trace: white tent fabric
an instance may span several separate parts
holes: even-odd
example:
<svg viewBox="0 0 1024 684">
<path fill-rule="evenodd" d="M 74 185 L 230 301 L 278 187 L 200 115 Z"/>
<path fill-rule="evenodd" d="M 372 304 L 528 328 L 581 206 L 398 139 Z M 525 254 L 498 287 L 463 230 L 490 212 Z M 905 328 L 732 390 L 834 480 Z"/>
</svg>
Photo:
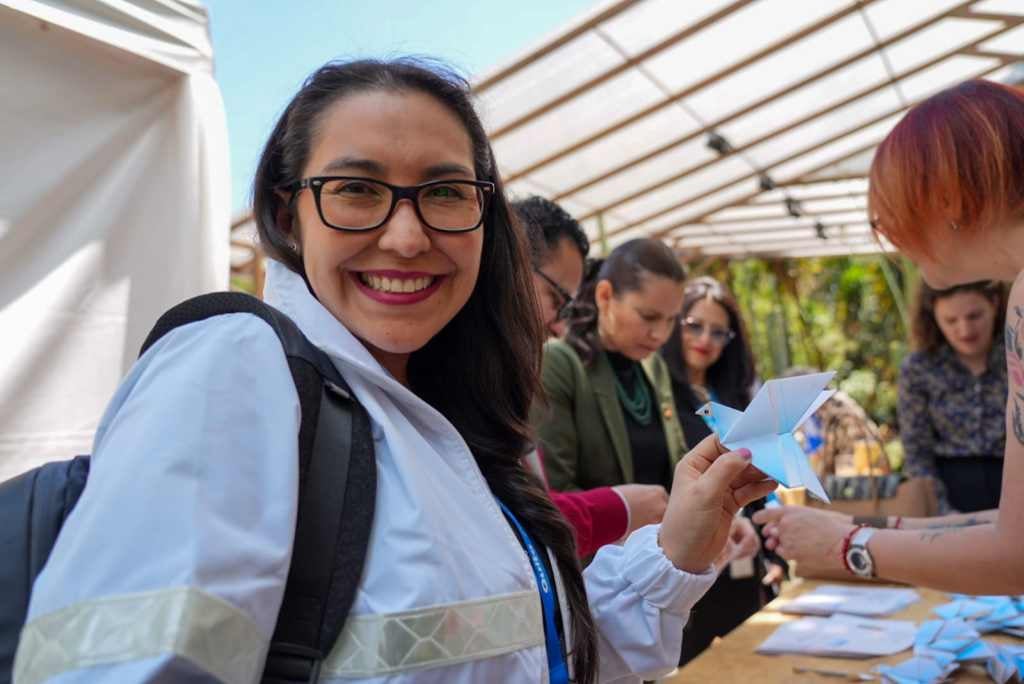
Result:
<svg viewBox="0 0 1024 684">
<path fill-rule="evenodd" d="M 45 461 L 88 452 L 101 413 L 157 316 L 170 305 L 188 296 L 228 286 L 230 201 L 226 122 L 221 97 L 212 74 L 212 52 L 205 9 L 192 0 L 46 0 L 0 0 L 0 257 L 0 480 Z"/>
<path fill-rule="evenodd" d="M 511 192 L 552 197 L 582 221 L 589 234 L 610 246 L 639 235 L 662 237 L 681 251 L 734 256 L 806 256 L 877 251 L 865 211 L 865 174 L 875 147 L 909 106 L 938 90 L 974 76 L 1003 80 L 1024 57 L 1024 0 L 699 0 L 609 0 L 539 44 L 474 82 L 501 170 Z"/>
</svg>

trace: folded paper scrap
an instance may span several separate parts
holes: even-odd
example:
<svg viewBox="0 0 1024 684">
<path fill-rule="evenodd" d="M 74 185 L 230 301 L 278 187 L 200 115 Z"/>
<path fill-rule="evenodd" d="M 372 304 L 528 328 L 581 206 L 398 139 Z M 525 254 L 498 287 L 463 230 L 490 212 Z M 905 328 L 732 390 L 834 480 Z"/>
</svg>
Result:
<svg viewBox="0 0 1024 684">
<path fill-rule="evenodd" d="M 1024 671 L 1024 647 L 992 643 L 982 640 L 973 625 L 961 618 L 923 622 L 915 638 L 914 651 L 915 657 L 930 659 L 943 667 L 970 664 L 984 665 L 992 681 L 1003 684 L 1012 680 L 1019 680 Z"/>
<path fill-rule="evenodd" d="M 970 660 L 975 654 L 975 647 L 980 641 L 980 633 L 965 621 L 961 619 L 935 620 L 923 622 L 914 639 L 914 654 L 933 656 L 940 654 L 949 655 L 960 661 Z"/>
<path fill-rule="evenodd" d="M 921 656 L 916 656 L 895 665 L 880 665 L 876 669 L 886 684 L 936 684 L 946 680 L 959 666 L 953 661 L 943 661 Z"/>
<path fill-rule="evenodd" d="M 1024 646 L 1011 646 L 999 644 L 993 646 L 996 655 L 987 661 L 986 669 L 991 679 L 998 684 L 1004 684 L 1016 678 L 1020 679 L 1024 674 Z"/>
<path fill-rule="evenodd" d="M 745 411 L 741 412 L 711 401 L 697 411 L 717 434 L 722 444 L 730 450 L 745 448 L 751 450 L 753 465 L 770 477 L 786 487 L 803 487 L 821 501 L 828 503 L 829 499 L 807 457 L 792 433 L 834 394 L 834 390 L 824 389 L 834 376 L 834 371 L 770 380 L 764 383 Z"/>
<path fill-rule="evenodd" d="M 1017 596 L 979 596 L 955 595 L 952 602 L 935 607 L 934 612 L 943 619 L 961 618 L 981 633 L 1002 632 L 1016 636 L 1023 636 L 1019 633 L 1024 627 L 1024 603 Z"/>
<path fill-rule="evenodd" d="M 906 588 L 859 587 L 840 585 L 822 585 L 814 590 L 803 594 L 781 606 L 780 610 L 787 613 L 811 615 L 829 615 L 840 613 L 870 617 L 890 615 L 906 608 L 920 600 L 920 595 L 912 589 Z"/>
<path fill-rule="evenodd" d="M 824 657 L 851 658 L 866 658 L 893 655 L 913 646 L 916 627 L 911 621 L 884 620 L 837 614 L 828 618 L 812 617 L 804 618 L 783 624 L 764 642 L 756 649 L 759 654 L 800 654 Z"/>
</svg>

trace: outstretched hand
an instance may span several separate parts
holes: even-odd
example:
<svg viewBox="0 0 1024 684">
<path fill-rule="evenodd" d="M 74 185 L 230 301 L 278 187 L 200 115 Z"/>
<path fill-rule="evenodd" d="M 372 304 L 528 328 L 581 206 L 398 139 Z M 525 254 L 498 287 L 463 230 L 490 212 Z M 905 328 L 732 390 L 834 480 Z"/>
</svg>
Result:
<svg viewBox="0 0 1024 684">
<path fill-rule="evenodd" d="M 694 573 L 704 573 L 722 551 L 728 539 L 736 512 L 745 505 L 774 491 L 777 485 L 774 481 L 766 480 L 763 473 L 751 465 L 751 453 L 744 449 L 730 453 L 722 446 L 716 435 L 712 434 L 687 453 L 677 466 L 667 509 L 661 527 L 659 541 L 666 555 L 678 569 Z"/>
<path fill-rule="evenodd" d="M 841 552 L 843 540 L 853 526 L 848 517 L 834 512 L 800 506 L 784 506 L 757 511 L 754 516 L 754 523 L 764 525 L 765 547 L 798 564 L 802 576 L 827 573 L 844 572 L 845 568 Z"/>
</svg>

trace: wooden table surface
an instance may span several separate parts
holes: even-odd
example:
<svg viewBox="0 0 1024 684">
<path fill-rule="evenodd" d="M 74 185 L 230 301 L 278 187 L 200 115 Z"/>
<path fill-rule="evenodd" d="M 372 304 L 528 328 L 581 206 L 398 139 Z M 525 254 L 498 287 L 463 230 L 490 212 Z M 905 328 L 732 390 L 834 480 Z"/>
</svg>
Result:
<svg viewBox="0 0 1024 684">
<path fill-rule="evenodd" d="M 781 613 L 777 608 L 788 600 L 824 584 L 839 584 L 839 582 L 795 579 L 784 588 L 782 595 L 725 637 L 719 640 L 697 658 L 675 674 L 661 681 L 673 684 L 772 684 L 776 683 L 811 684 L 833 684 L 846 680 L 842 678 L 808 673 L 796 673 L 793 667 L 798 666 L 854 673 L 866 672 L 878 664 L 886 663 L 895 664 L 912 656 L 910 649 L 894 656 L 861 660 L 790 655 L 769 656 L 757 654 L 755 650 L 780 624 L 802 617 Z M 937 617 L 930 611 L 933 607 L 950 601 L 949 594 L 927 589 L 915 588 L 922 600 L 901 612 L 886 617 L 894 619 L 912 620 L 919 623 Z M 982 668 L 962 668 L 954 676 L 952 681 L 959 683 L 991 682 Z M 1006 635 L 983 635 L 986 640 L 1011 644 L 1021 644 L 1020 640 Z"/>
</svg>

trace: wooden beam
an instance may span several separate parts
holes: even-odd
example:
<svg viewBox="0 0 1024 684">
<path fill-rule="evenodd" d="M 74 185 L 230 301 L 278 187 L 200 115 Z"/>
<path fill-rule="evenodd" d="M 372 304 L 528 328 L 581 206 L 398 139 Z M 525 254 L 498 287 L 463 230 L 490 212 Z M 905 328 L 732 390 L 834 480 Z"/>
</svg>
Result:
<svg viewBox="0 0 1024 684">
<path fill-rule="evenodd" d="M 1006 52 L 980 48 L 981 47 L 970 47 L 958 51 L 962 54 L 969 56 L 999 60 L 1004 64 L 1015 63 L 1013 62 L 1024 61 L 1024 54 L 1017 54 Z"/>
<path fill-rule="evenodd" d="M 473 85 L 473 91 L 478 96 L 499 82 L 526 68 L 602 23 L 611 19 L 640 2 L 642 0 L 621 0 L 577 25 L 572 27 L 552 40 L 493 73 L 485 75 L 480 81 Z"/>
<path fill-rule="evenodd" d="M 959 18 L 969 19 L 985 21 L 1011 23 L 1020 20 L 1022 15 L 1017 15 L 998 12 L 988 12 L 976 11 L 970 8 L 960 9 L 953 15 Z"/>
<path fill-rule="evenodd" d="M 918 23 L 888 38 L 877 46 L 873 44 L 831 66 L 813 73 L 795 84 L 788 84 L 750 104 L 709 124 L 705 127 L 678 137 L 641 156 L 636 157 L 594 177 L 586 180 L 554 196 L 555 201 L 569 196 L 618 174 L 632 167 L 650 160 L 758 109 L 792 92 L 833 74 L 854 63 L 872 55 L 879 49 L 893 44 L 940 21 L 956 9 L 970 4 L 969 0 L 944 13 Z M 588 145 L 606 133 L 602 132 L 537 162 L 508 176 L 510 181 L 530 173 Z M 892 83 L 887 79 L 877 87 L 887 87 Z M 621 127 L 617 125 L 604 130 L 610 133 Z"/>
<path fill-rule="evenodd" d="M 699 225 L 713 227 L 719 225 L 726 225 L 748 223 L 755 223 L 759 221 L 773 220 L 789 218 L 795 220 L 799 220 L 784 213 L 782 214 L 762 214 L 733 219 L 706 220 L 699 222 Z M 859 209 L 833 209 L 817 211 L 808 210 L 805 215 L 799 218 L 814 220 L 816 217 L 837 215 L 856 211 Z M 804 200 L 797 200 L 802 203 L 811 201 L 809 198 Z M 861 197 L 867 197 L 863 194 Z"/>
<path fill-rule="evenodd" d="M 842 199 L 855 199 L 867 197 L 865 192 L 852 192 L 850 193 L 839 193 L 817 196 L 795 197 L 799 202 L 809 202 Z M 742 206 L 757 206 L 777 204 L 780 200 L 760 198 L 756 198 Z"/>
<path fill-rule="evenodd" d="M 488 133 L 492 141 L 510 133 L 577 97 L 647 60 L 668 48 L 673 46 L 750 4 L 754 0 L 735 0 L 734 2 L 694 24 L 685 27 L 645 50 L 558 96 L 525 113 L 508 123 Z"/>
<path fill-rule="evenodd" d="M 525 168 L 508 174 L 505 182 L 511 182 L 613 133 L 662 109 L 760 60 L 777 52 L 795 42 L 840 20 L 857 11 L 862 4 L 869 4 L 877 0 L 863 0 L 863 3 L 854 3 L 842 10 L 820 20 L 796 33 L 774 42 L 750 56 L 718 71 L 691 85 L 651 105 L 592 134 L 568 147 L 564 148 Z"/>
</svg>

